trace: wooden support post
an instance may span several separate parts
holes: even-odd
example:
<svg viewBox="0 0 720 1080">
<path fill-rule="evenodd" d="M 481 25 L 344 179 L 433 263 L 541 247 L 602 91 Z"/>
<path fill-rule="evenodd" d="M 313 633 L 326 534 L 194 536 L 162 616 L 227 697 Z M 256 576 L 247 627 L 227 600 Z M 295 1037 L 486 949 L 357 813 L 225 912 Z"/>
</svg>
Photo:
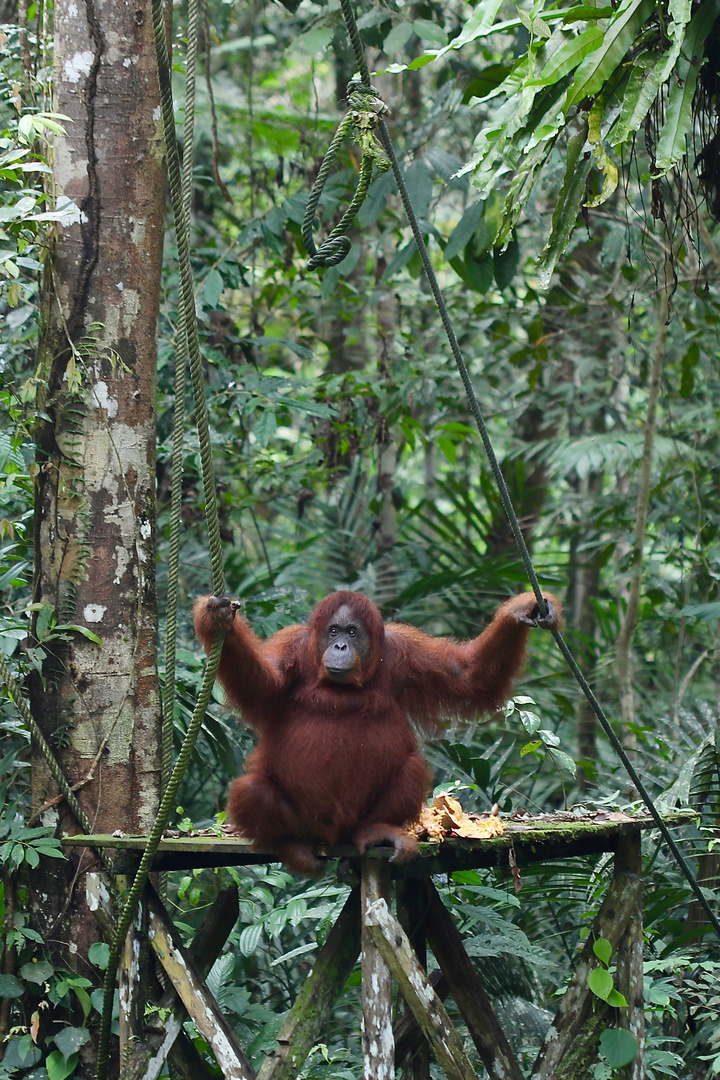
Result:
<svg viewBox="0 0 720 1080">
<path fill-rule="evenodd" d="M 206 987 L 187 951 L 183 946 L 160 901 L 151 903 L 148 934 L 150 942 L 194 1023 L 212 1049 L 225 1080 L 255 1080 L 256 1073 L 237 1040 L 229 1024 Z"/>
<path fill-rule="evenodd" d="M 396 881 L 397 912 L 399 920 L 423 969 L 427 970 L 427 949 L 424 923 L 427 901 L 423 879 L 407 878 Z M 414 1018 L 412 1012 L 406 1003 L 405 1013 L 401 1022 L 405 1037 L 403 1044 L 398 1045 L 397 1024 L 394 1035 L 395 1043 L 395 1069 L 403 1068 L 403 1080 L 430 1080 L 430 1046 Z"/>
<path fill-rule="evenodd" d="M 523 1074 L 493 1009 L 483 986 L 465 951 L 460 934 L 433 884 L 428 880 L 425 884 L 427 903 L 426 929 L 430 946 L 447 980 L 452 995 L 463 1017 L 480 1056 L 491 1080 L 523 1080 Z"/>
<path fill-rule="evenodd" d="M 365 912 L 365 927 L 396 980 L 417 1021 L 430 1041 L 438 1061 L 450 1080 L 477 1080 L 477 1076 L 465 1054 L 460 1038 L 453 1026 L 443 1004 L 435 993 L 427 976 L 417 961 L 406 935 L 399 923 L 392 915 L 385 900 L 379 897 Z"/>
<path fill-rule="evenodd" d="M 589 974 L 599 963 L 593 951 L 594 940 L 606 937 L 615 953 L 627 929 L 629 921 L 638 912 L 642 894 L 642 882 L 638 876 L 616 866 L 616 875 L 601 906 L 556 1015 L 536 1059 L 531 1074 L 531 1080 L 554 1080 L 559 1075 L 558 1066 L 576 1038 L 583 1038 L 583 1029 L 590 1013 L 593 997 L 588 985 Z"/>
<path fill-rule="evenodd" d="M 618 990 L 623 993 L 628 1003 L 627 1010 L 621 1010 L 621 1022 L 637 1040 L 638 1050 L 634 1061 L 621 1072 L 623 1080 L 645 1080 L 645 1020 L 643 990 L 644 975 L 643 954 L 643 912 L 641 891 L 637 904 L 628 921 L 627 928 L 618 946 L 616 984 Z M 639 829 L 636 833 L 620 838 L 615 856 L 615 875 L 642 879 L 641 836 Z"/>
<path fill-rule="evenodd" d="M 360 901 L 359 888 L 350 893 L 340 916 L 319 953 L 311 974 L 300 992 L 277 1037 L 278 1049 L 265 1060 L 258 1075 L 258 1080 L 294 1080 L 300 1071 L 309 1052 L 316 1043 L 330 1015 L 333 1006 L 348 979 L 360 951 Z"/>
<path fill-rule="evenodd" d="M 363 1080 L 394 1080 L 394 1043 L 392 1025 L 392 989 L 390 972 L 366 923 L 368 911 L 379 899 L 387 906 L 390 890 L 390 875 L 387 861 L 376 857 L 364 857 L 361 866 L 362 879 L 361 884 L 362 997 L 363 1005 L 362 1029 L 363 1049 Z"/>
<path fill-rule="evenodd" d="M 140 902 L 136 915 L 128 931 L 118 965 L 119 1015 L 119 1049 L 121 1062 L 126 1058 L 143 1035 L 143 1028 L 145 997 L 144 991 L 147 986 L 147 970 L 143 979 L 141 970 L 142 936 L 143 925 L 145 921 L 145 905 Z M 116 876 L 117 893 L 122 896 L 130 888 L 130 883 L 125 875 Z M 144 962 L 147 964 L 147 953 Z"/>
</svg>

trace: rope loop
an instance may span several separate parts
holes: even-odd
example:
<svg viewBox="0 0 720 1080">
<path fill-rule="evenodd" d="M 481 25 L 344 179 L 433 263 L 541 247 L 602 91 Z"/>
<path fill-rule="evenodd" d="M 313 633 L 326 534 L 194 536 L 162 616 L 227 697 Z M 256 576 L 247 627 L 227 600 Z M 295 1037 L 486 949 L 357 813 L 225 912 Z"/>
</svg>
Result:
<svg viewBox="0 0 720 1080">
<path fill-rule="evenodd" d="M 389 111 L 376 88 L 353 79 L 348 85 L 348 108 L 326 153 L 309 197 L 302 225 L 302 237 L 305 248 L 310 257 L 306 265 L 308 270 L 337 265 L 347 256 L 353 244 L 346 234 L 364 201 L 372 178 L 374 166 L 381 173 L 391 168 L 391 162 L 374 132 Z M 357 185 L 352 201 L 342 218 L 318 249 L 313 241 L 312 231 L 319 200 L 340 145 L 351 129 L 363 152 Z"/>
</svg>

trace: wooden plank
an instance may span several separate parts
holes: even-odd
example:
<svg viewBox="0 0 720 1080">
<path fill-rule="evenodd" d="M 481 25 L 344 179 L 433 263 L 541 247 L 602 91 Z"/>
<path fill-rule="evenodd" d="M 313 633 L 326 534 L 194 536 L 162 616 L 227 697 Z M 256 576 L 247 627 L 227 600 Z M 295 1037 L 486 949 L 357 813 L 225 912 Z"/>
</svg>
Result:
<svg viewBox="0 0 720 1080">
<path fill-rule="evenodd" d="M 392 986 L 390 972 L 367 925 L 367 915 L 375 903 L 381 902 L 386 908 L 390 890 L 389 865 L 387 861 L 373 856 L 366 856 L 361 863 L 361 920 L 362 964 L 362 1005 L 363 1080 L 394 1080 L 394 1043 L 392 1023 Z"/>
<path fill-rule="evenodd" d="M 212 1049 L 225 1080 L 255 1080 L 256 1075 L 252 1066 L 237 1040 L 233 1032 L 201 978 L 196 966 L 183 946 L 162 905 L 150 904 L 148 935 L 151 944 L 189 1014 L 200 1032 Z"/>
<path fill-rule="evenodd" d="M 481 981 L 464 948 L 461 937 L 451 916 L 433 884 L 429 880 L 425 886 L 427 909 L 425 925 L 430 947 L 447 980 L 452 995 L 467 1025 L 470 1034 L 491 1080 L 523 1080 L 523 1072 L 495 1014 Z"/>
<path fill-rule="evenodd" d="M 365 913 L 365 926 L 399 986 L 415 1017 L 431 1044 L 437 1059 L 449 1080 L 477 1080 L 477 1076 L 465 1054 L 460 1038 L 455 1030 L 445 1009 L 413 952 L 409 941 L 398 921 L 393 917 L 385 900 L 381 897 L 369 906 Z"/>
<path fill-rule="evenodd" d="M 258 1074 L 258 1080 L 293 1080 L 299 1073 L 311 1049 L 317 1042 L 330 1017 L 332 1008 L 352 971 L 360 951 L 360 890 L 356 888 L 351 892 L 339 917 L 319 952 L 311 974 L 304 984 L 277 1037 L 278 1049 L 267 1057 Z"/>
<path fill-rule="evenodd" d="M 644 974 L 643 951 L 643 910 L 641 893 L 635 910 L 631 915 L 625 932 L 618 946 L 615 982 L 618 990 L 625 995 L 628 1005 L 627 1009 L 620 1010 L 620 1023 L 637 1039 L 638 1051 L 632 1063 L 621 1071 L 622 1080 L 645 1080 L 645 1017 L 643 991 Z M 641 836 L 638 832 L 635 836 L 625 838 L 619 846 L 615 856 L 615 871 L 617 875 L 626 875 L 642 880 Z"/>
<path fill-rule="evenodd" d="M 576 855 L 616 850 L 619 838 L 636 831 L 656 828 L 650 815 L 603 814 L 599 812 L 590 818 L 575 818 L 571 815 L 545 815 L 520 821 L 511 819 L 504 821 L 506 832 L 501 836 L 484 839 L 452 839 L 437 843 L 421 843 L 418 858 L 400 866 L 392 866 L 395 876 L 423 876 L 465 868 L 507 865 L 508 851 L 513 846 L 520 865 Z M 154 870 L 186 869 L 204 866 L 241 865 L 276 862 L 275 854 L 253 852 L 250 841 L 230 836 L 184 836 L 163 838 L 153 865 Z M 147 836 L 97 835 L 64 837 L 62 843 L 68 847 L 89 846 L 113 848 L 130 856 L 126 871 L 131 871 L 137 857 L 147 845 Z M 684 825 L 698 819 L 693 810 L 678 810 L 662 816 L 668 826 Z M 322 848 L 329 858 L 359 857 L 355 848 L 343 846 Z M 118 862 L 118 873 L 125 868 Z"/>
<path fill-rule="evenodd" d="M 618 873 L 611 884 L 594 922 L 592 930 L 581 953 L 573 975 L 532 1069 L 531 1080 L 554 1080 L 558 1075 L 558 1065 L 580 1032 L 590 1013 L 593 996 L 587 984 L 591 971 L 600 964 L 593 951 L 594 941 L 601 936 L 608 939 L 615 952 L 632 916 L 636 913 L 642 893 L 642 882 L 634 875 Z"/>
</svg>

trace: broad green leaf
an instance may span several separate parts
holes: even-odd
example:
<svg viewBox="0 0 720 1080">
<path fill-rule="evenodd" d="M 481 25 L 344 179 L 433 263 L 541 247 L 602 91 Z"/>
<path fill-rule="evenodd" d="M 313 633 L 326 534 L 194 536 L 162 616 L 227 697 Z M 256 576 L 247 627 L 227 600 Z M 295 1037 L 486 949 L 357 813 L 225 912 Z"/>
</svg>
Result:
<svg viewBox="0 0 720 1080">
<path fill-rule="evenodd" d="M 620 112 L 608 136 L 608 140 L 612 146 L 621 145 L 637 132 L 655 100 L 662 84 L 668 76 L 674 65 L 673 50 L 669 50 L 649 67 L 646 61 L 647 54 L 642 54 L 635 59 L 623 96 Z"/>
<path fill-rule="evenodd" d="M 593 994 L 602 1000 L 606 1001 L 614 989 L 613 978 L 607 969 L 598 967 L 591 972 L 588 978 L 588 985 Z"/>
<path fill-rule="evenodd" d="M 405 173 L 405 182 L 416 213 L 419 218 L 425 218 L 431 202 L 433 189 L 432 178 L 426 162 L 422 158 L 418 158 L 410 164 Z"/>
<path fill-rule="evenodd" d="M 104 942 L 97 942 L 90 946 L 88 953 L 88 960 L 94 965 L 101 970 L 106 970 L 109 957 L 109 945 Z"/>
<path fill-rule="evenodd" d="M 19 972 L 20 976 L 27 981 L 39 985 L 48 980 L 53 974 L 55 970 L 52 964 L 47 961 L 42 960 L 38 961 L 33 961 L 23 964 Z"/>
<path fill-rule="evenodd" d="M 638 1046 L 637 1040 L 630 1032 L 623 1028 L 605 1029 L 600 1038 L 600 1050 L 612 1069 L 622 1068 L 632 1062 L 637 1054 Z"/>
<path fill-rule="evenodd" d="M 332 40 L 334 33 L 333 27 L 319 27 L 298 36 L 296 43 L 298 46 L 310 55 L 314 56 L 325 50 Z"/>
<path fill-rule="evenodd" d="M 217 269 L 212 269 L 205 278 L 202 285 L 202 295 L 204 300 L 208 306 L 214 309 L 218 306 L 219 302 L 225 287 L 225 283 L 223 277 Z"/>
<path fill-rule="evenodd" d="M 413 21 L 412 27 L 415 32 L 423 41 L 427 41 L 442 47 L 446 45 L 448 41 L 448 36 L 444 29 L 432 21 L 425 19 L 417 19 Z"/>
<path fill-rule="evenodd" d="M 720 618 L 720 602 L 711 602 L 707 603 L 686 606 L 678 613 L 682 616 L 687 617 L 696 617 L 708 622 L 714 622 Z"/>
<path fill-rule="evenodd" d="M 66 1060 L 72 1057 L 90 1038 L 90 1032 L 84 1027 L 67 1027 L 61 1029 L 53 1039 Z"/>
<path fill-rule="evenodd" d="M 548 747 L 548 752 L 554 763 L 565 770 L 569 775 L 574 777 L 577 772 L 577 762 L 568 754 L 561 750 L 550 747 Z"/>
<path fill-rule="evenodd" d="M 596 94 L 616 69 L 633 43 L 637 33 L 647 20 L 654 9 L 653 0 L 628 0 L 618 10 L 617 15 L 609 23 L 605 29 L 601 45 L 585 59 L 577 70 L 574 82 L 567 95 L 566 109 L 588 97 Z"/>
<path fill-rule="evenodd" d="M 16 998 L 22 996 L 25 990 L 23 983 L 19 979 L 12 975 L 8 974 L 4 974 L 0 976 L 0 998 Z"/>
<path fill-rule="evenodd" d="M 586 181 L 591 165 L 590 155 L 580 156 L 586 140 L 586 129 L 569 139 L 566 152 L 566 169 L 563 184 L 559 193 L 552 219 L 550 235 L 538 259 L 538 266 L 541 287 L 548 288 L 557 261 L 566 248 L 586 192 Z"/>
<path fill-rule="evenodd" d="M 627 1008 L 627 1000 L 623 994 L 614 987 L 607 999 L 607 1004 L 614 1008 Z"/>
<path fill-rule="evenodd" d="M 591 26 L 580 34 L 573 37 L 557 50 L 542 69 L 537 79 L 532 81 L 534 85 L 550 85 L 558 81 L 577 67 L 597 46 L 603 40 L 604 34 L 603 29 L 597 26 Z"/>
<path fill-rule="evenodd" d="M 65 1080 L 72 1075 L 77 1065 L 78 1059 L 77 1055 L 72 1055 L 67 1061 L 60 1051 L 53 1051 L 46 1057 L 45 1064 L 49 1080 Z"/>
<path fill-rule="evenodd" d="M 691 20 L 682 48 L 682 55 L 677 64 L 678 81 L 671 81 L 665 122 L 656 146 L 656 162 L 658 169 L 664 172 L 673 167 L 686 153 L 687 135 L 691 128 L 693 118 L 692 105 L 699 71 L 703 61 L 703 45 L 720 12 L 720 0 L 705 0 Z"/>
<path fill-rule="evenodd" d="M 393 27 L 383 42 L 382 49 L 385 54 L 392 57 L 406 45 L 413 33 L 413 25 L 408 22 L 401 22 Z"/>
<path fill-rule="evenodd" d="M 537 145 L 522 159 L 522 163 L 518 167 L 505 199 L 505 210 L 501 225 L 494 241 L 498 247 L 503 246 L 515 227 L 533 188 L 537 177 L 552 152 L 556 134 Z"/>
<path fill-rule="evenodd" d="M 238 942 L 238 946 L 243 956 L 250 956 L 255 952 L 258 946 L 263 933 L 263 923 L 257 923 L 249 926 L 245 927 L 241 934 Z"/>
<path fill-rule="evenodd" d="M 451 234 L 444 251 L 445 258 L 449 261 L 461 253 L 472 238 L 483 216 L 484 202 L 480 201 L 474 203 L 467 209 Z"/>
<path fill-rule="evenodd" d="M 595 955 L 606 967 L 609 966 L 612 954 L 612 946 L 609 940 L 603 937 L 598 937 L 593 944 L 593 951 Z"/>
</svg>

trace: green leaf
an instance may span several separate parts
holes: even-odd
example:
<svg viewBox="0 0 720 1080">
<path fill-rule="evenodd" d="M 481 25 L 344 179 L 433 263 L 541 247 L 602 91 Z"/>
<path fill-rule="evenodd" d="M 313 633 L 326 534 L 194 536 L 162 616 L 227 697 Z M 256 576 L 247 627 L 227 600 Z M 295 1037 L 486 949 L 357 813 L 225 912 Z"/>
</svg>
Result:
<svg viewBox="0 0 720 1080">
<path fill-rule="evenodd" d="M 448 36 L 445 30 L 432 21 L 424 19 L 417 19 L 413 21 L 412 27 L 416 34 L 423 40 L 442 47 L 448 43 Z"/>
<path fill-rule="evenodd" d="M 58 624 L 53 629 L 53 633 L 72 632 L 77 633 L 101 647 L 103 643 L 101 638 L 87 627 L 76 624 Z"/>
<path fill-rule="evenodd" d="M 661 85 L 668 77 L 677 58 L 675 50 L 670 50 L 657 59 L 651 67 L 647 67 L 646 54 L 642 54 L 635 59 L 623 96 L 620 112 L 608 136 L 609 145 L 618 146 L 625 142 L 637 132 L 657 97 Z"/>
<path fill-rule="evenodd" d="M 547 289 L 558 260 L 567 246 L 586 192 L 586 181 L 591 165 L 591 159 L 589 155 L 580 156 L 586 140 L 586 131 L 584 130 L 568 140 L 565 177 L 553 212 L 550 235 L 538 259 L 538 265 L 541 286 Z"/>
<path fill-rule="evenodd" d="M 590 27 L 578 35 L 573 37 L 559 48 L 549 59 L 536 79 L 532 80 L 528 85 L 548 86 L 558 81 L 573 70 L 602 42 L 605 30 L 595 25 Z"/>
<path fill-rule="evenodd" d="M 483 216 L 484 202 L 479 201 L 474 203 L 465 211 L 458 224 L 453 231 L 444 250 L 445 259 L 449 261 L 461 253 L 472 238 Z"/>
<path fill-rule="evenodd" d="M 673 167 L 686 153 L 687 135 L 691 128 L 693 120 L 692 105 L 699 71 L 703 61 L 703 49 L 704 43 L 720 12 L 720 0 L 705 0 L 691 21 L 683 44 L 682 55 L 677 64 L 677 80 L 671 81 L 665 121 L 656 148 L 656 165 L 663 172 Z"/>
<path fill-rule="evenodd" d="M 55 970 L 52 964 L 44 960 L 34 961 L 23 964 L 19 973 L 23 979 L 34 984 L 39 985 L 47 981 L 53 974 Z"/>
<path fill-rule="evenodd" d="M 607 969 L 598 967 L 591 972 L 588 978 L 588 985 L 593 994 L 602 1000 L 607 1002 L 610 995 L 614 989 L 613 977 Z"/>
<path fill-rule="evenodd" d="M 616 1069 L 622 1068 L 632 1062 L 637 1054 L 638 1046 L 637 1040 L 630 1032 L 623 1028 L 605 1029 L 600 1038 L 600 1049 L 611 1068 Z"/>
<path fill-rule="evenodd" d="M 411 23 L 407 22 L 402 22 L 393 27 L 383 42 L 382 49 L 385 54 L 389 56 L 393 56 L 403 49 L 409 40 L 413 33 L 413 27 Z"/>
<path fill-rule="evenodd" d="M 596 957 L 607 967 L 609 966 L 612 954 L 612 946 L 609 940 L 603 937 L 598 937 L 593 944 L 593 950 Z"/>
<path fill-rule="evenodd" d="M 321 27 L 300 35 L 296 40 L 296 44 L 302 49 L 310 55 L 314 56 L 325 50 L 332 40 L 334 33 L 334 29 L 330 27 Z"/>
<path fill-rule="evenodd" d="M 80 1048 L 88 1042 L 90 1038 L 90 1034 L 87 1028 L 83 1027 L 67 1027 L 62 1029 L 54 1038 L 54 1042 L 58 1047 L 66 1061 L 78 1052 Z"/>
<path fill-rule="evenodd" d="M 543 746 L 542 740 L 537 739 L 526 744 L 521 748 L 520 757 L 522 758 L 528 754 L 535 752 Z"/>
<path fill-rule="evenodd" d="M 88 961 L 101 970 L 106 970 L 109 957 L 109 945 L 104 942 L 96 942 L 89 947 L 88 954 Z"/>
<path fill-rule="evenodd" d="M 204 279 L 202 289 L 203 298 L 209 307 L 213 309 L 217 308 L 221 297 L 225 287 L 225 283 L 223 277 L 217 269 L 212 269 Z"/>
<path fill-rule="evenodd" d="M 601 45 L 586 58 L 577 70 L 573 84 L 568 93 L 565 106 L 566 110 L 586 97 L 595 95 L 616 69 L 630 48 L 640 28 L 647 20 L 655 8 L 651 0 L 627 0 L 620 7 L 614 19 L 610 21 L 604 31 Z"/>
<path fill-rule="evenodd" d="M 8 974 L 2 974 L 0 977 L 0 998 L 16 998 L 22 996 L 25 990 L 23 983 L 15 976 Z"/>
<path fill-rule="evenodd" d="M 614 987 L 609 995 L 607 1001 L 608 1005 L 614 1008 L 627 1008 L 628 1003 L 624 995 Z"/>
<path fill-rule="evenodd" d="M 46 1058 L 45 1065 L 48 1075 L 49 1080 L 65 1080 L 73 1074 L 78 1062 L 78 1058 L 76 1054 L 66 1060 L 62 1053 L 58 1050 L 50 1053 Z"/>
<path fill-rule="evenodd" d="M 410 164 L 405 173 L 405 181 L 409 195 L 418 218 L 424 218 L 429 208 L 432 197 L 433 186 L 432 179 L 427 163 L 422 158 L 418 158 Z"/>
<path fill-rule="evenodd" d="M 243 956 L 250 956 L 255 952 L 262 936 L 264 927 L 262 923 L 257 923 L 252 925 L 245 927 L 241 934 L 238 942 L 238 946 Z"/>
</svg>

